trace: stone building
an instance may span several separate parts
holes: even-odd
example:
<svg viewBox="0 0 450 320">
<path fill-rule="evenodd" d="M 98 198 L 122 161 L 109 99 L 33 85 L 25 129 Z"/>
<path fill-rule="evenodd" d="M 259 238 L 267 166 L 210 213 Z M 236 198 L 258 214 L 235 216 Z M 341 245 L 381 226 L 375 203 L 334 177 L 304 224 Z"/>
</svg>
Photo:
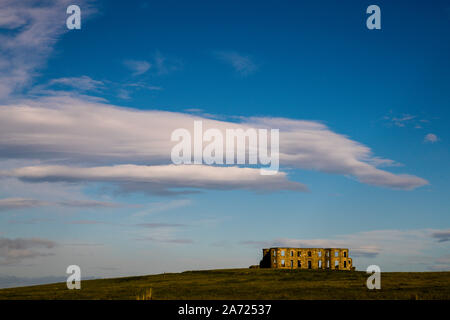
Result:
<svg viewBox="0 0 450 320">
<path fill-rule="evenodd" d="M 355 269 L 352 264 L 352 260 L 349 256 L 349 250 L 346 248 L 287 248 L 278 247 L 274 248 L 263 249 L 263 257 L 260 263 L 261 268 L 295 269 L 318 269 L 341 270 L 353 270 Z"/>
</svg>

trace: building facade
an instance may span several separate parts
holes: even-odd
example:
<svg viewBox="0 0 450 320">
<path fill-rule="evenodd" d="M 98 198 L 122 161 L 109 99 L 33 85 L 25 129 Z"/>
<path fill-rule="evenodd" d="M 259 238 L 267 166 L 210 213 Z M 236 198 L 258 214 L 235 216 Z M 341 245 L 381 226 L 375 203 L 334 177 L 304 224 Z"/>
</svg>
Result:
<svg viewBox="0 0 450 320">
<path fill-rule="evenodd" d="M 287 248 L 278 247 L 274 248 L 263 249 L 263 257 L 260 263 L 261 268 L 294 269 L 317 269 L 340 270 L 355 270 L 352 264 L 352 260 L 349 256 L 349 250 L 346 248 Z"/>
</svg>

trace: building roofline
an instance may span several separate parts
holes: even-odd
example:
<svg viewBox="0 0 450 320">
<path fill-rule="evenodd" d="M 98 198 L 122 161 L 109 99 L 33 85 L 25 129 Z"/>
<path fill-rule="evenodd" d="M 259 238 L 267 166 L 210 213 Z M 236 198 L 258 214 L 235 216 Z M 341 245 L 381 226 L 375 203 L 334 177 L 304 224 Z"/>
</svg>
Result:
<svg viewBox="0 0 450 320">
<path fill-rule="evenodd" d="M 331 250 L 349 250 L 349 248 L 340 248 L 332 247 L 334 248 L 316 247 L 271 247 L 269 248 L 263 248 L 263 250 L 280 249 L 300 249 L 304 250 L 309 249 L 314 249 Z"/>
</svg>

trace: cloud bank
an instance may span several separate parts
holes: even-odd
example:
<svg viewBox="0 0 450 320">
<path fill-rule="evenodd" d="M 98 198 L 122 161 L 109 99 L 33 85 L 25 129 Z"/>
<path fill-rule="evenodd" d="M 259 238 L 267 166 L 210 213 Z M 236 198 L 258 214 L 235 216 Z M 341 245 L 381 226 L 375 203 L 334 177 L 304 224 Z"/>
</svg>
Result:
<svg viewBox="0 0 450 320">
<path fill-rule="evenodd" d="M 395 174 L 376 167 L 377 162 L 385 166 L 393 161 L 373 156 L 370 148 L 333 131 L 320 122 L 266 117 L 241 118 L 240 122 L 221 121 L 188 114 L 153 110 L 139 110 L 124 108 L 84 99 L 64 96 L 54 96 L 33 100 L 23 100 L 16 104 L 0 105 L 0 157 L 7 159 L 51 160 L 67 167 L 51 167 L 47 166 L 19 169 L 12 172 L 2 172 L 2 176 L 15 176 L 23 180 L 68 181 L 102 181 L 125 180 L 129 182 L 156 183 L 150 176 L 157 174 L 156 169 L 168 174 L 160 184 L 162 190 L 166 190 L 165 182 L 173 182 L 175 187 L 209 188 L 213 185 L 220 189 L 221 184 L 223 189 L 235 188 L 252 189 L 271 188 L 266 186 L 258 188 L 257 178 L 253 177 L 253 185 L 248 181 L 250 170 L 214 167 L 178 168 L 169 166 L 171 150 L 175 143 L 170 141 L 171 132 L 179 128 L 185 128 L 192 132 L 194 120 L 202 120 L 204 131 L 213 127 L 224 133 L 226 129 L 271 128 L 280 128 L 280 164 L 285 168 L 305 169 L 349 176 L 367 184 L 398 189 L 410 190 L 427 184 L 426 180 L 410 174 Z M 284 172 L 271 182 L 278 189 L 307 189 L 297 183 L 279 183 L 287 177 Z M 183 183 L 179 183 L 170 174 L 176 171 Z M 98 169 L 79 168 L 80 164 Z M 196 177 L 210 181 L 201 183 Z M 162 167 L 151 168 L 153 165 L 166 165 Z M 236 179 L 232 183 L 227 174 Z M 148 180 L 143 181 L 140 176 Z"/>
</svg>

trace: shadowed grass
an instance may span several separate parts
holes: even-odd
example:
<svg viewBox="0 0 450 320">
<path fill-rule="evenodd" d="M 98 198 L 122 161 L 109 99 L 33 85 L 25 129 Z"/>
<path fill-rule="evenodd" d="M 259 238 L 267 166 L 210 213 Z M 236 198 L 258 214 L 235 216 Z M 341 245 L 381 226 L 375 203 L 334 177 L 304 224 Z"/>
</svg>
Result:
<svg viewBox="0 0 450 320">
<path fill-rule="evenodd" d="M 81 281 L 81 290 L 68 290 L 65 283 L 5 289 L 0 289 L 0 299 L 129 299 L 134 300 L 138 298 L 157 299 L 319 299 L 450 299 L 450 272 L 413 272 L 382 273 L 381 280 L 381 290 L 368 290 L 366 286 L 367 274 L 363 272 L 308 270 L 235 269 L 234 269 L 225 270 L 191 271 L 180 273 L 169 273 L 157 275 Z"/>
</svg>

